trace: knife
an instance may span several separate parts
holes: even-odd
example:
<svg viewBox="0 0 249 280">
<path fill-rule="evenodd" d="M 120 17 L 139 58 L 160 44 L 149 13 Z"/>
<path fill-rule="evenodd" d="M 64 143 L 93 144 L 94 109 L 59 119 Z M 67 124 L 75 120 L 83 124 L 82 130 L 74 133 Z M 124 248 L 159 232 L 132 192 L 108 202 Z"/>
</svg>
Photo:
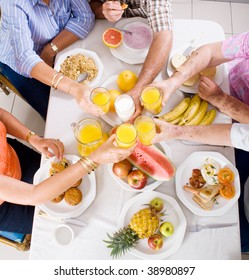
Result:
<svg viewBox="0 0 249 280">
<path fill-rule="evenodd" d="M 87 224 L 79 220 L 70 218 L 60 218 L 47 215 L 48 214 L 41 210 L 39 210 L 38 213 L 39 216 L 42 217 L 52 220 L 64 223 L 68 223 L 84 227 L 88 226 L 87 225 Z"/>
<path fill-rule="evenodd" d="M 189 232 L 198 232 L 204 229 L 220 228 L 231 227 L 235 226 L 239 223 L 226 223 L 224 224 L 215 224 L 199 225 L 200 224 L 194 225 L 189 225 L 187 229 L 188 229 Z"/>
<path fill-rule="evenodd" d="M 184 56 L 186 57 L 191 54 L 195 47 L 197 41 L 201 38 L 202 34 L 201 32 L 195 39 L 191 40 L 189 45 L 185 50 L 183 53 Z"/>
</svg>

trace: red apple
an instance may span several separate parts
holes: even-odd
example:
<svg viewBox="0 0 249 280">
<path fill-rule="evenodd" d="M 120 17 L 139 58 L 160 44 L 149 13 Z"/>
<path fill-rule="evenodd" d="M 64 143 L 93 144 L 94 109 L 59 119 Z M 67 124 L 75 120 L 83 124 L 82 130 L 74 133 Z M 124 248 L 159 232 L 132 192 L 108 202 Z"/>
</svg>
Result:
<svg viewBox="0 0 249 280">
<path fill-rule="evenodd" d="M 148 244 L 150 248 L 154 250 L 158 250 L 162 248 L 164 242 L 162 236 L 159 234 L 154 234 L 148 238 Z"/>
<path fill-rule="evenodd" d="M 156 211 L 157 212 L 163 211 L 162 210 L 164 206 L 164 202 L 161 198 L 157 197 L 156 197 L 150 201 L 150 206 L 154 208 Z"/>
<path fill-rule="evenodd" d="M 144 188 L 147 183 L 147 175 L 143 172 L 140 170 L 137 169 L 132 171 L 128 174 L 128 183 L 132 188 L 136 189 L 140 189 Z"/>
<path fill-rule="evenodd" d="M 132 168 L 132 164 L 126 159 L 124 160 L 113 164 L 113 168 L 112 169 L 114 174 L 119 177 L 122 178 L 127 178 L 128 174 L 131 172 Z"/>
<path fill-rule="evenodd" d="M 159 230 L 162 235 L 166 237 L 167 237 L 171 236 L 174 232 L 174 227 L 172 223 L 170 222 L 163 222 L 160 226 Z"/>
</svg>

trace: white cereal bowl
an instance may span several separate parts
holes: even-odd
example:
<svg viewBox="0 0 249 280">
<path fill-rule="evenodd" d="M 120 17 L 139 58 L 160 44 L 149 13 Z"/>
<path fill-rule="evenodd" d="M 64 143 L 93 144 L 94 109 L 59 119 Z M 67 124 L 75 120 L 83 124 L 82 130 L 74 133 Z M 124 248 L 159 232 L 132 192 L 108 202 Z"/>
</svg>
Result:
<svg viewBox="0 0 249 280">
<path fill-rule="evenodd" d="M 71 227 L 65 224 L 61 224 L 57 226 L 54 232 L 54 237 L 57 244 L 61 246 L 67 246 L 71 244 L 74 238 L 74 232 Z"/>
</svg>

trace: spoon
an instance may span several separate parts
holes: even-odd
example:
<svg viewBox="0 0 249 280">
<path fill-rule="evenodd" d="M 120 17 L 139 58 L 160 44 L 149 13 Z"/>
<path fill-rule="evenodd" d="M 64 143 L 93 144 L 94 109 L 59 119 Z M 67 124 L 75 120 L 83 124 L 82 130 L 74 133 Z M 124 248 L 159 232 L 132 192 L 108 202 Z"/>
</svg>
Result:
<svg viewBox="0 0 249 280">
<path fill-rule="evenodd" d="M 132 35 L 132 32 L 124 29 L 116 28 L 117 29 L 120 31 L 127 33 L 131 35 Z"/>
<path fill-rule="evenodd" d="M 89 73 L 86 72 L 82 73 L 78 76 L 77 81 L 77 82 L 81 83 L 82 82 L 86 79 L 87 79 L 88 75 L 88 74 Z"/>
</svg>

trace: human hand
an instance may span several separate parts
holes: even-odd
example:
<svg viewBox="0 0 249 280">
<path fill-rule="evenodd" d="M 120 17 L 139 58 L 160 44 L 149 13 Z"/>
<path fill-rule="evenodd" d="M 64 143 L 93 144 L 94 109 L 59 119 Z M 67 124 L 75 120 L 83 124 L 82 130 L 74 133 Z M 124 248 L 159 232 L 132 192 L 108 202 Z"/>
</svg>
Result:
<svg viewBox="0 0 249 280">
<path fill-rule="evenodd" d="M 152 143 L 154 144 L 163 141 L 177 138 L 177 130 L 182 128 L 175 125 L 173 125 L 165 121 L 158 119 L 154 119 L 154 120 L 156 127 L 157 132 L 155 137 L 153 138 Z"/>
<path fill-rule="evenodd" d="M 136 117 L 137 117 L 142 114 L 143 108 L 141 105 L 140 98 L 140 94 L 141 90 L 139 89 L 134 88 L 128 92 L 125 93 L 129 95 L 133 98 L 135 106 L 135 111 L 131 118 L 130 117 L 130 122 L 133 123 L 135 121 Z"/>
<path fill-rule="evenodd" d="M 102 12 L 106 19 L 111 22 L 115 22 L 119 20 L 122 16 L 123 12 L 124 12 L 119 1 L 105 1 L 107 2 L 103 3 L 102 10 Z"/>
<path fill-rule="evenodd" d="M 63 159 L 64 147 L 63 143 L 58 139 L 44 138 L 41 137 L 37 135 L 33 135 L 35 136 L 30 137 L 29 143 L 38 151 L 45 155 L 46 157 L 50 157 L 55 156 L 60 160 L 62 160 Z"/>
<path fill-rule="evenodd" d="M 77 102 L 80 108 L 82 108 L 85 112 L 96 116 L 103 115 L 104 113 L 102 110 L 92 103 L 90 96 L 91 94 L 92 88 L 86 85 L 84 85 L 77 83 L 70 92 L 74 95 Z"/>
<path fill-rule="evenodd" d="M 200 97 L 215 106 L 216 101 L 222 97 L 224 93 L 218 85 L 213 81 L 210 78 L 203 76 L 200 75 L 198 90 L 198 93 Z"/>
<path fill-rule="evenodd" d="M 114 134 L 110 136 L 108 140 L 95 151 L 89 156 L 90 159 L 99 164 L 108 163 L 115 163 L 127 158 L 134 150 L 136 146 L 136 144 L 130 148 L 121 148 L 116 146 L 115 143 L 116 135 Z"/>
</svg>

